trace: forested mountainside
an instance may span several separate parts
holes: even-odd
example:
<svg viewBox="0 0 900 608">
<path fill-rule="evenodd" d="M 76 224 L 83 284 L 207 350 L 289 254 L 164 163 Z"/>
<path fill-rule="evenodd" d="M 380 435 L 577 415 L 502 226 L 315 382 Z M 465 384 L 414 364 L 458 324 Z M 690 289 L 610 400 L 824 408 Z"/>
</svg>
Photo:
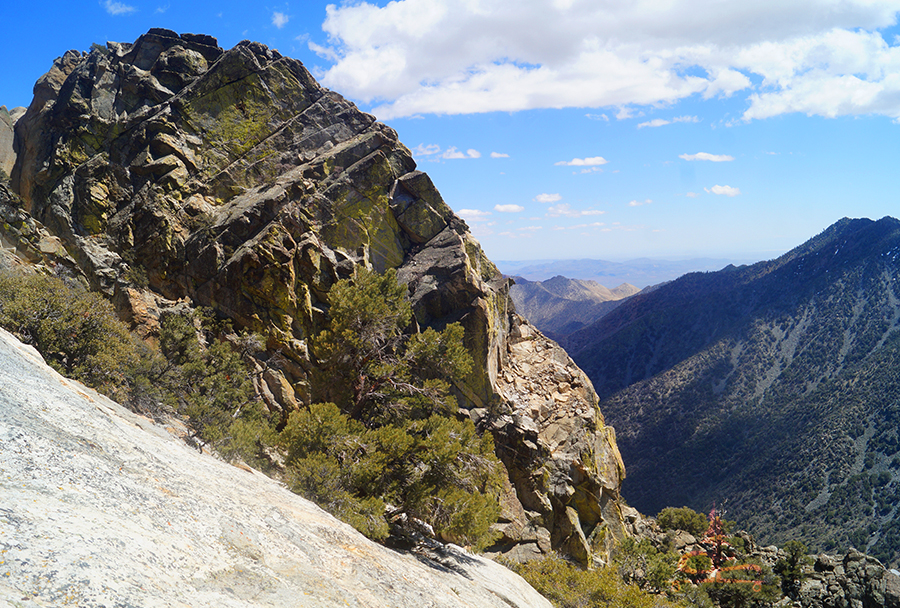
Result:
<svg viewBox="0 0 900 608">
<path fill-rule="evenodd" d="M 900 374 L 900 221 L 887 217 L 877 221 L 845 218 L 778 259 L 716 272 L 689 274 L 652 292 L 633 297 L 597 323 L 566 338 L 564 345 L 593 381 L 608 421 L 614 425 L 630 477 L 622 493 L 639 510 L 651 513 L 666 505 L 685 504 L 701 510 L 714 503 L 725 506 L 730 516 L 768 542 L 800 538 L 820 551 L 854 546 L 896 566 L 900 557 Z"/>
<path fill-rule="evenodd" d="M 626 283 L 610 289 L 594 281 L 575 279 L 559 276 L 543 281 L 531 281 L 515 275 L 513 284 L 510 289 L 510 295 L 516 307 L 517 312 L 525 317 L 547 336 L 557 340 L 566 335 L 591 324 L 618 306 L 624 299 L 641 291 L 636 287 Z"/>
<path fill-rule="evenodd" d="M 89 52 L 67 51 L 36 84 L 30 108 L 3 112 L 0 156 L 12 179 L 0 181 L 3 246 L 44 271 L 80 281 L 110 298 L 135 331 L 152 341 L 159 336 L 163 316 L 203 306 L 235 329 L 259 333 L 264 349 L 253 356 L 254 382 L 271 416 L 283 419 L 328 395 L 331 387 L 312 341 L 330 326 L 329 295 L 334 285 L 357 276 L 357 270 L 392 271 L 407 290 L 414 317 L 406 320 L 412 333 L 460 323 L 473 366 L 454 386 L 460 415 L 493 436 L 496 452 L 506 469 L 497 551 L 528 557 L 558 549 L 587 564 L 595 553 L 605 559 L 624 531 L 618 491 L 624 472 L 612 429 L 604 424 L 591 383 L 562 350 L 517 315 L 508 297 L 508 284 L 403 145 L 395 131 L 318 84 L 302 64 L 258 43 L 246 41 L 224 51 L 213 37 L 152 29 L 133 43 L 95 44 Z M 9 129 L 14 129 L 13 148 L 9 149 Z"/>
</svg>

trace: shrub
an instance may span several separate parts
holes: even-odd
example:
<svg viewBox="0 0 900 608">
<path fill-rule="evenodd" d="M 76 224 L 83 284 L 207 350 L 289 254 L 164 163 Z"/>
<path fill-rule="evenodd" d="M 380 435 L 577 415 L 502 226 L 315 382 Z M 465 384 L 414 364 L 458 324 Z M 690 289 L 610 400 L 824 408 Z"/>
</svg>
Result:
<svg viewBox="0 0 900 608">
<path fill-rule="evenodd" d="M 624 583 L 613 567 L 606 567 L 591 571 L 583 570 L 554 554 L 543 558 L 523 563 L 516 563 L 504 560 L 505 565 L 520 575 L 557 608 L 593 608 L 597 607 L 620 608 L 668 608 L 683 605 L 643 591 L 637 585 Z"/>
<path fill-rule="evenodd" d="M 228 342 L 213 339 L 208 347 L 202 346 L 192 317 L 170 314 L 163 317 L 160 339 L 161 351 L 154 349 L 135 338 L 117 317 L 111 304 L 99 294 L 88 291 L 76 283 L 45 275 L 20 275 L 9 272 L 0 274 L 0 325 L 35 347 L 50 365 L 64 375 L 76 379 L 137 411 L 156 414 L 176 408 L 187 417 L 195 439 L 202 444 L 213 443 L 225 458 L 240 456 L 258 465 L 263 463 L 257 456 L 262 445 L 274 443 L 274 432 L 262 407 L 255 400 L 249 371 L 240 354 Z"/>
<path fill-rule="evenodd" d="M 405 331 L 412 321 L 412 310 L 405 297 L 406 287 L 398 284 L 394 270 L 380 275 L 360 267 L 352 279 L 337 282 L 329 294 L 330 327 L 312 340 L 313 351 L 321 361 L 314 393 L 324 401 L 291 415 L 281 436 L 294 489 L 377 539 L 387 535 L 387 523 L 371 521 L 378 502 L 388 510 L 392 521 L 415 519 L 428 523 L 442 538 L 483 548 L 494 538 L 489 528 L 499 515 L 498 499 L 502 469 L 494 453 L 491 435 L 479 436 L 469 418 L 456 418 L 457 403 L 451 385 L 471 371 L 472 361 L 463 344 L 463 328 L 454 323 L 439 331 L 430 328 L 410 334 Z"/>
<path fill-rule="evenodd" d="M 113 307 L 101 296 L 57 277 L 42 275 L 20 275 L 3 272 L 0 276 L 0 324 L 24 342 L 35 347 L 51 367 L 64 374 L 119 400 L 128 401 L 140 367 L 136 361 L 152 358 L 151 350 L 133 338 L 116 316 Z"/>
<path fill-rule="evenodd" d="M 643 589 L 658 593 L 669 590 L 675 573 L 678 560 L 678 555 L 673 552 L 660 551 L 655 548 L 649 540 L 643 539 L 639 542 L 629 537 L 623 540 L 618 547 L 613 557 L 613 561 L 621 578 L 626 582 L 634 583 Z"/>
<path fill-rule="evenodd" d="M 389 531 L 383 513 L 389 503 L 393 515 L 401 514 L 427 522 L 443 537 L 482 547 L 492 539 L 489 528 L 498 516 L 499 467 L 494 466 L 493 443 L 490 435 L 478 436 L 471 422 L 434 415 L 425 420 L 411 421 L 402 426 L 393 424 L 370 429 L 343 413 L 333 404 L 314 404 L 309 408 L 292 413 L 280 437 L 286 449 L 292 488 L 373 538 L 384 539 Z M 377 511 L 380 521 L 372 521 Z"/>
<path fill-rule="evenodd" d="M 200 445 L 213 444 L 226 459 L 237 456 L 259 463 L 258 454 L 264 446 L 273 444 L 276 440 L 274 429 L 254 390 L 250 371 L 242 357 L 248 353 L 240 351 L 230 342 L 219 337 L 223 328 L 215 328 L 212 316 L 206 311 L 202 310 L 189 314 L 170 313 L 162 316 L 160 326 L 160 347 L 170 365 L 161 379 L 175 396 L 179 411 L 186 415 L 194 438 Z M 244 336 L 242 343 L 248 348 L 257 343 L 252 336 Z M 207 344 L 200 343 L 201 335 Z"/>
<path fill-rule="evenodd" d="M 680 508 L 668 507 L 663 509 L 657 516 L 657 522 L 663 530 L 682 530 L 687 532 L 696 537 L 702 536 L 706 530 L 708 525 L 707 517 L 703 514 L 697 512 L 687 506 Z"/>
</svg>

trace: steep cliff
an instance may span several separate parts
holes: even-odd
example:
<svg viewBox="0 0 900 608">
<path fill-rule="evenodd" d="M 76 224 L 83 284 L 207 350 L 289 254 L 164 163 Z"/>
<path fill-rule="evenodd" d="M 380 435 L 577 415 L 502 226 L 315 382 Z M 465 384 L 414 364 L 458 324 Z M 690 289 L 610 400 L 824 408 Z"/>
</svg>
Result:
<svg viewBox="0 0 900 608">
<path fill-rule="evenodd" d="M 269 353 L 282 353 L 259 387 L 271 410 L 286 412 L 316 399 L 316 362 L 307 344 L 326 321 L 328 289 L 360 264 L 381 271 L 393 267 L 408 287 L 419 327 L 441 327 L 456 320 L 464 326 L 466 345 L 476 360 L 475 370 L 459 388 L 465 411 L 495 436 L 498 455 L 509 470 L 510 485 L 504 495 L 503 538 L 497 548 L 519 557 L 559 547 L 585 561 L 606 557 L 610 540 L 625 534 L 618 495 L 624 472 L 612 429 L 605 425 L 589 380 L 560 349 L 515 314 L 505 280 L 443 199 L 427 175 L 416 170 L 410 151 L 398 141 L 397 133 L 314 81 L 303 65 L 257 43 L 243 42 L 225 52 L 212 37 L 153 29 L 132 44 L 110 43 L 86 53 L 68 51 L 35 86 L 35 98 L 25 114 L 15 119 L 14 164 L 8 193 L 2 191 L 5 239 L 34 260 L 49 266 L 64 264 L 110 298 L 136 330 L 152 339 L 161 310 L 178 302 L 207 307 L 266 338 Z"/>
</svg>

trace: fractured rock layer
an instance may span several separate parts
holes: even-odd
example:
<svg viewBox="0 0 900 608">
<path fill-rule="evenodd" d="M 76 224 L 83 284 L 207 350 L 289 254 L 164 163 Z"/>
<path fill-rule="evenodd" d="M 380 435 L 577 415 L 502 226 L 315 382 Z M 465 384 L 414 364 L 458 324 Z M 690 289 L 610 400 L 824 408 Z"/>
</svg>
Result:
<svg viewBox="0 0 900 608">
<path fill-rule="evenodd" d="M 284 413 L 316 399 L 316 362 L 307 341 L 326 325 L 328 289 L 360 264 L 382 271 L 396 267 L 400 280 L 408 284 L 418 326 L 440 328 L 457 320 L 464 326 L 466 345 L 476 361 L 473 373 L 458 387 L 466 411 L 492 432 L 511 481 L 505 500 L 504 547 L 561 548 L 589 563 L 592 551 L 605 560 L 609 543 L 622 529 L 617 493 L 624 474 L 611 429 L 604 426 L 591 385 L 560 348 L 521 322 L 509 298 L 507 283 L 425 174 L 416 170 L 411 154 L 390 128 L 316 83 L 302 64 L 260 44 L 244 41 L 226 52 L 210 37 L 153 29 L 132 44 L 110 43 L 87 54 L 69 50 L 36 85 L 34 102 L 15 123 L 15 160 L 11 184 L 23 207 L 5 213 L 25 213 L 35 225 L 29 234 L 60 239 L 69 266 L 116 302 L 119 312 L 147 337 L 156 332 L 160 308 L 182 302 L 206 307 L 265 337 L 270 353 L 281 352 L 282 365 L 269 367 L 260 390 L 272 411 Z M 531 344 L 541 344 L 539 362 L 528 349 Z M 40 256 L 44 263 L 54 263 L 52 254 Z M 146 277 L 144 284 L 134 282 L 135 273 Z"/>
</svg>

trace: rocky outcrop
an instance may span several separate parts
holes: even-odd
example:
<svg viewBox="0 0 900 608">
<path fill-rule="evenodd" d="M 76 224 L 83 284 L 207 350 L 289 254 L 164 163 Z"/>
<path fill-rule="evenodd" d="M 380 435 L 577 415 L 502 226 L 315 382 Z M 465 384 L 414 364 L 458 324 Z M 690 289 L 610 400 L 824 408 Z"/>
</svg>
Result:
<svg viewBox="0 0 900 608">
<path fill-rule="evenodd" d="M 625 472 L 612 427 L 605 426 L 596 406 L 597 398 L 589 380 L 571 361 L 564 351 L 520 317 L 515 317 L 508 338 L 508 358 L 495 384 L 503 405 L 503 414 L 490 420 L 490 428 L 504 448 L 498 453 L 512 476 L 523 510 L 514 517 L 506 517 L 499 527 L 506 542 L 514 545 L 510 558 L 529 559 L 552 547 L 589 564 L 594 556 L 607 556 L 626 533 L 619 491 Z M 488 412 L 475 410 L 475 416 L 487 416 Z"/>
<path fill-rule="evenodd" d="M 301 63 L 259 44 L 245 41 L 226 52 L 210 37 L 153 29 L 132 44 L 110 43 L 86 53 L 68 51 L 36 85 L 34 101 L 15 125 L 16 162 L 10 184 L 36 229 L 58 239 L 86 281 L 113 299 L 122 315 L 146 336 L 154 335 L 160 308 L 180 301 L 206 307 L 265 337 L 269 354 L 281 353 L 267 368 L 261 392 L 271 410 L 284 412 L 317 399 L 316 361 L 308 343 L 327 319 L 327 294 L 332 285 L 362 264 L 380 271 L 393 267 L 408 286 L 419 326 L 440 328 L 453 321 L 464 325 L 466 345 L 477 361 L 472 374 L 457 388 L 465 411 L 495 436 L 498 453 L 510 471 L 504 502 L 504 549 L 527 545 L 520 553 L 559 547 L 588 562 L 592 551 L 605 560 L 609 539 L 621 535 L 618 492 L 623 473 L 611 429 L 605 427 L 589 382 L 558 347 L 521 321 L 510 302 L 507 283 L 425 174 L 416 170 L 410 151 L 398 141 L 396 132 L 316 83 Z"/>
<path fill-rule="evenodd" d="M 14 108 L 10 111 L 4 106 L 0 106 L 0 178 L 5 179 L 10 175 L 15 165 L 16 155 L 14 149 L 14 130 L 16 121 L 25 113 L 25 108 L 20 107 Z"/>
<path fill-rule="evenodd" d="M 816 557 L 813 571 L 800 585 L 798 601 L 803 608 L 841 608 L 874 607 L 895 608 L 900 606 L 900 577 L 893 571 L 886 570 L 878 560 L 851 549 L 843 558 L 823 554 Z"/>
<path fill-rule="evenodd" d="M 26 605 L 247 607 L 263 606 L 358 607 L 550 607 L 550 603 L 516 575 L 497 564 L 451 545 L 413 554 L 392 551 L 370 541 L 345 524 L 261 474 L 246 467 L 234 467 L 190 447 L 173 435 L 178 428 L 163 428 L 49 369 L 34 350 L 0 329 L 0 562 L 0 604 L 12 606 Z"/>
</svg>

